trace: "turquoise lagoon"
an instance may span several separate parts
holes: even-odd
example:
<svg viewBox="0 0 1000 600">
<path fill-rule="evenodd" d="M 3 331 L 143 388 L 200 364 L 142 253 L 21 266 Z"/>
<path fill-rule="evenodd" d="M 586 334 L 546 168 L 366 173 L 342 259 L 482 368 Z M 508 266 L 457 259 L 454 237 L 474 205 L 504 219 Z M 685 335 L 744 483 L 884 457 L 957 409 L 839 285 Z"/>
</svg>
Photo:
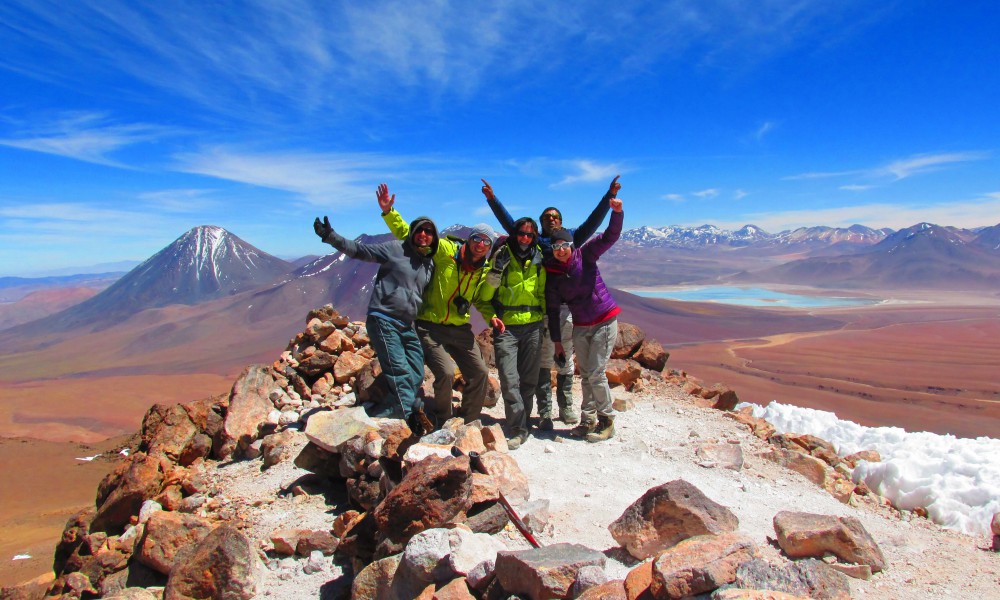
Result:
<svg viewBox="0 0 1000 600">
<path fill-rule="evenodd" d="M 702 287 L 684 287 L 654 290 L 646 289 L 626 289 L 625 291 L 639 296 L 697 302 L 714 302 L 737 305 L 759 307 L 771 307 L 808 308 L 862 306 L 878 304 L 881 300 L 871 298 L 836 296 L 824 296 L 797 294 L 757 287 L 717 286 L 706 286 Z"/>
</svg>

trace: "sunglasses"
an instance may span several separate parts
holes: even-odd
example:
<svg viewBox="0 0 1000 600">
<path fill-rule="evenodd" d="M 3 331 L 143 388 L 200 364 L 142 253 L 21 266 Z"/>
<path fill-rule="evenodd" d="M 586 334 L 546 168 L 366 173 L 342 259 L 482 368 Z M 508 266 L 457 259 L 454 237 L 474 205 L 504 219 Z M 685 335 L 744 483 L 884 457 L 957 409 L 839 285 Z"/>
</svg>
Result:
<svg viewBox="0 0 1000 600">
<path fill-rule="evenodd" d="M 516 237 L 521 238 L 528 238 L 530 239 L 535 237 L 535 233 L 532 231 L 519 231 L 516 233 Z"/>
<path fill-rule="evenodd" d="M 545 220 L 561 221 L 561 217 L 558 214 L 554 213 L 547 213 L 543 215 L 542 214 L 542 219 Z"/>
<path fill-rule="evenodd" d="M 572 242 L 559 242 L 552 244 L 552 249 L 555 251 L 567 250 L 571 250 L 573 246 Z"/>
<path fill-rule="evenodd" d="M 415 234 L 423 233 L 424 234 L 434 236 L 434 230 L 431 226 L 424 225 L 416 229 Z"/>
<path fill-rule="evenodd" d="M 484 244 L 487 246 L 491 246 L 493 243 L 493 241 L 487 237 L 479 235 L 471 235 L 468 242 L 480 244 Z"/>
</svg>

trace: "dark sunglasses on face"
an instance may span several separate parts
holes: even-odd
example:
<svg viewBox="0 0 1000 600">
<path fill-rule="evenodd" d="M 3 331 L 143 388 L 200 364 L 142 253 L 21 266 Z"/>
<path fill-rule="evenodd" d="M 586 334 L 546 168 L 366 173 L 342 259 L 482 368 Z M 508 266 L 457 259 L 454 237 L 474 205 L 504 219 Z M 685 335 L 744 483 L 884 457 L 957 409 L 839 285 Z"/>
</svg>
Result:
<svg viewBox="0 0 1000 600">
<path fill-rule="evenodd" d="M 552 249 L 555 251 L 567 250 L 571 250 L 573 246 L 571 242 L 559 242 L 552 244 Z"/>
<path fill-rule="evenodd" d="M 420 233 L 433 236 L 434 234 L 433 228 L 425 225 L 425 226 L 418 227 L 415 233 L 419 234 Z"/>
<path fill-rule="evenodd" d="M 472 243 L 485 244 L 486 246 L 490 246 L 493 244 L 492 240 L 486 237 L 478 235 L 470 236 L 469 241 Z"/>
<path fill-rule="evenodd" d="M 561 217 L 558 214 L 554 213 L 547 213 L 542 216 L 542 219 L 545 220 L 561 221 Z"/>
<path fill-rule="evenodd" d="M 536 234 L 532 231 L 518 231 L 516 235 L 519 238 L 534 238 Z"/>
</svg>

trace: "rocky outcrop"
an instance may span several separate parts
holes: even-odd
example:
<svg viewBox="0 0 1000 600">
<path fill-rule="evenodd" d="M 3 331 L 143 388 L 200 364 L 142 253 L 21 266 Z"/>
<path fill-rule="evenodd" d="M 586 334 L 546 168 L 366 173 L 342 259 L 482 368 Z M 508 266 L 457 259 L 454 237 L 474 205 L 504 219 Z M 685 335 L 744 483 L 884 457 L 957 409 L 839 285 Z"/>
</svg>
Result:
<svg viewBox="0 0 1000 600">
<path fill-rule="evenodd" d="M 624 581 L 607 581 L 605 553 L 574 544 L 559 544 L 510 552 L 496 536 L 510 522 L 499 495 L 514 503 L 534 533 L 549 531 L 547 499 L 530 501 L 529 482 L 508 449 L 500 426 L 452 419 L 436 431 L 419 437 L 401 420 L 369 418 L 360 404 L 379 397 L 381 376 L 364 327 L 326 307 L 310 313 L 306 327 L 273 364 L 247 367 L 226 396 L 173 406 L 155 406 L 148 411 L 132 454 L 101 483 L 94 509 L 75 516 L 67 525 L 54 561 L 57 576 L 49 595 L 142 597 L 142 587 L 164 587 L 162 598 L 251 598 L 257 585 L 263 557 L 271 565 L 301 557 L 303 572 L 321 572 L 326 555 L 353 564 L 353 598 L 497 598 L 517 594 L 535 598 L 658 598 L 711 592 L 731 594 L 754 585 L 812 597 L 838 597 L 844 578 L 838 571 L 861 566 L 873 571 L 884 567 L 853 525 L 828 516 L 826 527 L 805 527 L 787 515 L 775 516 L 775 528 L 788 558 L 831 553 L 852 564 L 827 564 L 815 561 L 767 563 L 739 531 L 736 516 L 682 479 L 651 488 L 608 527 L 617 543 L 636 558 L 649 559 L 635 567 Z M 279 528 L 257 541 L 240 532 L 242 510 L 211 494 L 202 469 L 212 461 L 258 460 L 262 470 L 289 460 L 308 474 L 283 486 L 292 497 L 308 497 L 316 485 L 336 508 L 329 528 Z M 625 325 L 618 351 L 624 370 L 639 375 L 623 385 L 639 386 L 659 378 L 690 390 L 692 403 L 722 409 L 772 444 L 775 452 L 795 454 L 786 464 L 807 463 L 827 481 L 843 481 L 846 464 L 823 440 L 806 436 L 777 435 L 745 412 L 732 412 L 735 397 L 722 386 L 704 387 L 678 372 L 659 374 L 666 360 L 640 331 Z M 740 469 L 743 457 L 741 445 L 709 443 L 697 447 L 699 464 Z M 472 472 L 469 452 L 478 452 L 487 473 Z M 843 529 L 853 533 L 853 545 L 845 543 Z M 460 393 L 463 382 L 457 377 L 452 386 Z"/>
</svg>

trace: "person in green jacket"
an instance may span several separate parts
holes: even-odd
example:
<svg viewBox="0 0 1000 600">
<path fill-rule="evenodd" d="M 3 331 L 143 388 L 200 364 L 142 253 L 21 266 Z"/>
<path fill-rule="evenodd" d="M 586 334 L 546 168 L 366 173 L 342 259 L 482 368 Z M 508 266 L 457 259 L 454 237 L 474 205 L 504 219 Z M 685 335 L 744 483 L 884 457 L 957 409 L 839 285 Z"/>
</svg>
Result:
<svg viewBox="0 0 1000 600">
<path fill-rule="evenodd" d="M 491 299 L 491 305 L 481 312 L 493 328 L 493 342 L 508 430 L 508 447 L 515 450 L 527 440 L 529 432 L 529 419 L 533 406 L 533 397 L 539 374 L 541 339 L 545 314 L 545 284 L 546 272 L 542 265 L 542 252 L 538 244 L 538 228 L 536 222 L 527 216 L 514 222 L 511 235 L 493 257 L 493 264 L 484 286 L 483 297 Z"/>
<path fill-rule="evenodd" d="M 488 256 L 497 236 L 489 225 L 480 224 L 473 227 L 467 241 L 459 243 L 445 237 L 440 239 L 433 257 L 435 265 L 433 276 L 423 295 L 423 303 L 416 317 L 415 325 L 424 353 L 424 359 L 434 376 L 434 398 L 428 412 L 438 428 L 452 416 L 452 388 L 456 365 L 465 383 L 458 415 L 467 423 L 479 420 L 484 405 L 488 383 L 488 370 L 470 324 L 470 306 L 476 306 L 485 319 L 490 319 L 483 310 L 491 305 L 479 295 L 490 265 Z M 402 240 L 409 237 L 409 226 L 394 206 L 395 196 L 387 193 L 378 197 L 383 218 L 393 235 Z"/>
</svg>

